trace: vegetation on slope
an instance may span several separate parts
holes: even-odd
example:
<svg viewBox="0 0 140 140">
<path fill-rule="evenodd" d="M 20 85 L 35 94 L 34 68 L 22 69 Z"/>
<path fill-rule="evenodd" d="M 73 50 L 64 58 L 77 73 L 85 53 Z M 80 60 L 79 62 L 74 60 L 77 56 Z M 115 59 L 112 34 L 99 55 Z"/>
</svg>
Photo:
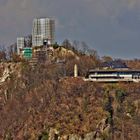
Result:
<svg viewBox="0 0 140 140">
<path fill-rule="evenodd" d="M 140 84 L 127 83 L 109 84 L 100 84 L 89 82 L 85 82 L 80 78 L 73 78 L 73 68 L 74 64 L 78 65 L 79 74 L 81 77 L 85 75 L 88 69 L 100 67 L 101 61 L 97 55 L 86 55 L 81 52 L 78 56 L 79 60 L 75 56 L 63 57 L 66 59 L 65 63 L 49 63 L 39 64 L 35 67 L 30 66 L 26 61 L 18 63 L 0 63 L 0 75 L 1 77 L 6 66 L 10 72 L 8 77 L 2 85 L 0 85 L 0 139 L 9 140 L 28 140 L 26 139 L 35 140 L 35 139 L 42 140 L 48 140 L 50 129 L 52 128 L 58 131 L 59 136 L 74 134 L 84 139 L 85 134 L 92 132 L 94 139 L 100 138 L 102 140 L 118 140 L 116 139 L 125 140 L 140 139 L 140 108 Z M 133 67 L 135 63 L 129 62 L 129 66 Z"/>
<path fill-rule="evenodd" d="M 85 82 L 80 78 L 60 78 L 59 75 L 60 74 L 58 69 L 55 65 L 50 66 L 50 70 L 44 65 L 39 66 L 35 69 L 33 69 L 27 64 L 23 63 L 18 66 L 22 74 L 19 76 L 16 72 L 11 75 L 10 79 L 5 82 L 1 87 L 0 94 L 0 118 L 1 122 L 0 129 L 0 138 L 3 139 L 9 138 L 14 140 L 19 139 L 37 139 L 43 135 L 47 135 L 48 129 L 53 128 L 59 131 L 59 135 L 63 135 L 76 134 L 80 136 L 90 132 L 95 132 L 96 136 L 100 132 L 99 136 L 103 138 L 111 138 L 128 139 L 137 139 L 140 137 L 139 134 L 140 126 L 139 122 L 140 114 L 139 110 L 140 104 L 140 84 L 125 84 L 121 83 L 117 84 L 99 84 L 95 83 Z M 103 119 L 107 119 L 107 126 L 110 125 L 110 131 L 108 136 L 107 132 L 101 131 L 99 125 Z"/>
</svg>

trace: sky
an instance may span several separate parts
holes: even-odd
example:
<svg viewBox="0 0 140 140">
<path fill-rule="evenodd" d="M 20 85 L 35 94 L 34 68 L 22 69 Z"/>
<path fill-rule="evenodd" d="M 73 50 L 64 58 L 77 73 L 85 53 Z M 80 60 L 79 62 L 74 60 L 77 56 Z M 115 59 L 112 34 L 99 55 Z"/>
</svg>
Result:
<svg viewBox="0 0 140 140">
<path fill-rule="evenodd" d="M 16 38 L 21 36 L 25 36 L 31 34 L 32 28 L 32 22 L 34 18 L 45 17 L 53 17 L 56 21 L 56 41 L 59 42 L 63 41 L 65 39 L 83 41 L 87 43 L 91 47 L 96 50 L 100 56 L 111 56 L 115 58 L 123 58 L 127 59 L 140 58 L 140 0 L 0 0 L 0 44 L 8 45 L 16 42 Z"/>
</svg>

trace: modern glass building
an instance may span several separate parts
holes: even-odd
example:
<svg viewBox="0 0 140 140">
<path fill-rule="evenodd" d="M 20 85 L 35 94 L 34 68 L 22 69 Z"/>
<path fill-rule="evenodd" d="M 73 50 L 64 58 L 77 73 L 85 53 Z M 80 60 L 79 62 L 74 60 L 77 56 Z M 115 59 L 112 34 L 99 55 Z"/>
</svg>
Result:
<svg viewBox="0 0 140 140">
<path fill-rule="evenodd" d="M 17 40 L 17 54 L 21 54 L 22 51 L 25 46 L 25 38 L 23 37 L 18 37 Z"/>
<path fill-rule="evenodd" d="M 54 37 L 55 25 L 55 21 L 53 19 L 47 18 L 40 18 L 38 19 L 34 19 L 33 23 L 32 34 L 32 44 L 33 48 L 35 46 L 41 46 L 45 44 L 46 46 L 46 40 L 49 45 L 54 44 Z"/>
</svg>

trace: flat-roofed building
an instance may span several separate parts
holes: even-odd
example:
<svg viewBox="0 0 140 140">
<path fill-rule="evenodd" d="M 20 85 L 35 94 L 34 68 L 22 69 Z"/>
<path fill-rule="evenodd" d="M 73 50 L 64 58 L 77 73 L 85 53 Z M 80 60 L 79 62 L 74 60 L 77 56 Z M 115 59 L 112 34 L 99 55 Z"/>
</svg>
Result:
<svg viewBox="0 0 140 140">
<path fill-rule="evenodd" d="M 17 40 L 17 54 L 20 55 L 21 55 L 22 51 L 25 46 L 25 38 L 23 37 L 18 37 Z"/>
<path fill-rule="evenodd" d="M 49 44 L 50 45 L 54 44 L 54 37 L 55 27 L 55 23 L 54 19 L 48 18 L 38 18 L 33 20 L 32 36 L 32 44 L 33 48 L 35 46 L 40 46 Z"/>
<path fill-rule="evenodd" d="M 85 78 L 83 79 L 86 81 L 104 82 L 140 82 L 140 70 L 89 70 Z"/>
</svg>

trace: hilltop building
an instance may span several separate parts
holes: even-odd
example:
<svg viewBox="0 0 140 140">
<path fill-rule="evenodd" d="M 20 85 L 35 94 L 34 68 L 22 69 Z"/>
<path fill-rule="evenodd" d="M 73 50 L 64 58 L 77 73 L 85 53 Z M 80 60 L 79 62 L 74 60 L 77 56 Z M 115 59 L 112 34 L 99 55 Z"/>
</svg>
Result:
<svg viewBox="0 0 140 140">
<path fill-rule="evenodd" d="M 115 69 L 109 70 L 102 70 L 90 69 L 87 74 L 85 78 L 84 77 L 84 81 L 102 82 L 111 82 L 109 83 L 118 82 L 140 82 L 140 70 L 129 70 L 131 69 L 125 70 L 119 70 Z"/>
<path fill-rule="evenodd" d="M 37 18 L 33 20 L 32 34 L 31 36 L 23 37 L 18 37 L 17 40 L 17 54 L 22 58 L 27 59 L 31 61 L 33 60 L 35 62 L 44 62 L 53 58 L 53 49 L 52 45 L 54 44 L 54 38 L 55 24 L 55 20 L 50 18 Z"/>
<path fill-rule="evenodd" d="M 101 68 L 106 69 L 129 69 L 125 62 L 122 60 L 111 60 L 113 61 L 104 62 L 101 64 Z"/>
<path fill-rule="evenodd" d="M 27 59 L 31 59 L 32 57 L 32 48 L 31 47 L 27 47 L 25 41 L 26 43 L 26 38 L 24 37 L 18 37 L 17 40 L 17 54 L 22 58 Z"/>
<path fill-rule="evenodd" d="M 49 18 L 38 18 L 33 20 L 32 36 L 32 45 L 33 47 L 46 45 L 50 45 L 54 44 L 54 37 L 55 25 L 55 21 L 53 19 Z"/>
<path fill-rule="evenodd" d="M 21 55 L 22 52 L 24 47 L 25 47 L 25 38 L 23 37 L 18 37 L 17 40 L 17 54 L 20 55 Z"/>
</svg>

